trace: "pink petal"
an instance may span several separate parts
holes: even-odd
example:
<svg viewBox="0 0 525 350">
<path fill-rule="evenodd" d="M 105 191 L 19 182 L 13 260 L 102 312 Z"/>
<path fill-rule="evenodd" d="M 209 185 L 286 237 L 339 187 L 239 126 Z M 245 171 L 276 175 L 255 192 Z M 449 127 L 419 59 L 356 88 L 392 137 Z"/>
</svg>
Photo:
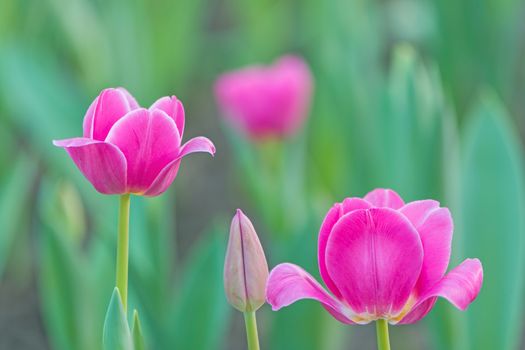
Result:
<svg viewBox="0 0 525 350">
<path fill-rule="evenodd" d="M 178 158 L 181 158 L 189 154 L 199 152 L 203 152 L 211 154 L 213 156 L 216 151 L 214 144 L 208 138 L 200 136 L 201 137 L 196 137 L 191 139 L 185 143 L 182 147 Z"/>
<path fill-rule="evenodd" d="M 54 145 L 65 149 L 73 160 L 82 173 L 92 184 L 98 192 L 105 194 L 121 194 L 126 193 L 126 159 L 120 150 L 115 146 L 111 144 L 85 138 L 74 138 L 70 139 L 53 141 Z"/>
<path fill-rule="evenodd" d="M 402 318 L 402 320 L 397 324 L 409 324 L 416 323 L 424 317 L 430 312 L 434 305 L 438 297 L 433 297 L 426 300 L 408 312 L 408 314 Z"/>
<path fill-rule="evenodd" d="M 140 106 L 135 99 L 129 92 L 128 90 L 122 87 L 119 87 L 116 89 L 124 95 L 128 103 L 131 110 L 137 109 L 141 107 Z"/>
<path fill-rule="evenodd" d="M 90 138 L 101 141 L 104 141 L 109 131 L 116 121 L 123 117 L 127 113 L 132 110 L 131 102 L 135 101 L 134 100 L 125 89 L 121 88 L 116 89 L 110 88 L 102 91 L 99 95 L 92 103 L 88 109 L 84 118 L 83 129 L 84 130 L 83 134 L 85 138 Z"/>
<path fill-rule="evenodd" d="M 421 200 L 408 203 L 398 210 L 405 215 L 409 220 L 416 228 L 420 227 L 425 221 L 428 217 L 430 213 L 439 208 L 440 204 L 434 200 Z"/>
<path fill-rule="evenodd" d="M 409 203 L 400 209 L 400 212 L 406 216 L 416 228 L 419 233 L 422 242 L 424 254 L 424 258 L 421 273 L 415 288 L 416 295 L 423 294 L 440 280 L 446 272 L 450 259 L 453 228 L 453 224 L 450 212 L 447 208 L 440 208 L 438 202 L 431 200 L 423 200 Z"/>
<path fill-rule="evenodd" d="M 374 208 L 365 210 L 357 210 L 343 216 L 333 228 L 327 244 L 326 253 L 326 266 L 331 277 L 346 301 L 355 312 L 378 317 L 388 317 L 399 313 L 407 301 L 420 273 L 423 260 L 423 251 L 421 241 L 417 232 L 409 221 L 401 214 L 389 208 Z"/>
<path fill-rule="evenodd" d="M 434 304 L 436 297 L 442 297 L 446 299 L 459 309 L 464 310 L 475 300 L 481 288 L 483 281 L 483 270 L 481 262 L 477 259 L 467 259 L 451 271 L 429 290 L 425 295 L 421 296 L 411 310 L 399 323 L 404 324 L 417 322 L 429 312 Z"/>
<path fill-rule="evenodd" d="M 456 307 L 461 310 L 465 310 L 471 302 L 475 300 L 481 288 L 483 281 L 483 270 L 481 262 L 477 259 L 467 259 L 458 266 L 445 275 L 442 279 L 423 296 L 419 300 L 415 306 L 417 306 L 429 298 L 434 297 L 442 297 L 446 299 Z"/>
<path fill-rule="evenodd" d="M 126 158 L 128 166 L 127 188 L 130 193 L 143 194 L 152 184 L 164 167 L 174 161 L 180 153 L 180 140 L 177 128 L 173 120 L 160 110 L 149 111 L 145 109 L 138 109 L 129 113 L 115 124 L 109 133 L 106 141 L 115 145 L 122 151 Z"/>
<path fill-rule="evenodd" d="M 185 116 L 184 109 L 182 103 L 178 100 L 176 96 L 166 97 L 159 98 L 149 109 L 151 110 L 156 109 L 160 109 L 164 111 L 169 116 L 174 120 L 180 136 L 182 140 L 184 130 L 185 122 Z"/>
<path fill-rule="evenodd" d="M 150 197 L 157 196 L 165 192 L 169 187 L 176 177 L 180 166 L 181 160 L 182 159 L 178 158 L 177 159 L 167 164 L 159 173 L 150 186 L 143 194 Z"/>
<path fill-rule="evenodd" d="M 398 209 L 402 207 L 404 203 L 403 199 L 394 191 L 390 189 L 375 189 L 367 194 L 364 198 L 366 200 L 376 207 L 385 207 L 394 209 Z"/>
<path fill-rule="evenodd" d="M 183 145 L 177 158 L 168 164 L 162 169 L 149 188 L 144 193 L 145 196 L 156 196 L 161 194 L 167 190 L 176 177 L 182 157 L 183 157 L 191 153 L 200 152 L 207 152 L 214 156 L 215 151 L 215 147 L 211 141 L 204 137 L 197 137 L 190 140 Z"/>
<path fill-rule="evenodd" d="M 353 313 L 349 308 L 326 292 L 322 286 L 309 274 L 297 265 L 285 263 L 277 266 L 271 271 L 267 282 L 266 293 L 267 302 L 271 305 L 273 310 L 276 311 L 297 301 L 303 299 L 311 299 L 319 301 L 335 318 L 341 322 L 349 324 L 353 323 L 350 318 Z"/>
<path fill-rule="evenodd" d="M 329 289 L 336 297 L 341 298 L 341 294 L 332 280 L 326 268 L 325 257 L 326 245 L 333 227 L 342 216 L 352 211 L 359 209 L 366 209 L 372 207 L 369 203 L 359 198 L 347 198 L 341 203 L 336 203 L 328 212 L 321 226 L 318 241 L 318 261 L 320 273 L 323 280 Z"/>
</svg>

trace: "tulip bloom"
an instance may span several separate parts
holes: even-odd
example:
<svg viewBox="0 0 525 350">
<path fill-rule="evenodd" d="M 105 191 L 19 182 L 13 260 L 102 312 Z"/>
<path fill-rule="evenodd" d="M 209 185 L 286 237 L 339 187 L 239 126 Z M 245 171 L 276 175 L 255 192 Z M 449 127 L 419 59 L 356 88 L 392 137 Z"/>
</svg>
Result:
<svg viewBox="0 0 525 350">
<path fill-rule="evenodd" d="M 318 242 L 318 261 L 321 276 L 331 294 L 327 291 L 306 272 L 298 266 L 287 263 L 276 266 L 270 274 L 267 286 L 267 300 L 275 311 L 300 299 L 313 299 L 318 301 L 338 320 L 347 324 L 365 324 L 375 320 L 386 320 L 392 324 L 407 324 L 419 321 L 432 309 L 437 297 L 443 297 L 462 311 L 478 296 L 483 278 L 482 265 L 478 259 L 468 259 L 445 275 L 450 259 L 453 224 L 449 209 L 440 207 L 438 202 L 431 200 L 414 201 L 406 204 L 393 190 L 376 189 L 362 198 L 348 198 L 332 207 L 326 216 L 320 230 Z"/>
<path fill-rule="evenodd" d="M 263 305 L 265 301 L 265 288 L 268 276 L 268 267 L 264 252 L 255 230 L 249 218 L 238 208 L 237 212 L 232 221 L 224 268 L 224 286 L 227 298 L 230 304 L 240 311 L 245 312 L 255 311 Z"/>
<path fill-rule="evenodd" d="M 176 97 L 163 97 L 156 101 L 149 109 L 141 108 L 132 96 L 124 88 L 104 89 L 90 106 L 84 118 L 83 129 L 83 137 L 54 141 L 55 145 L 65 149 L 85 177 L 90 181 L 97 191 L 106 194 L 131 194 L 150 196 L 156 196 L 164 192 L 176 177 L 183 156 L 196 152 L 207 152 L 213 155 L 215 151 L 213 143 L 205 137 L 196 137 L 181 145 L 185 120 L 183 105 Z"/>
<path fill-rule="evenodd" d="M 301 58 L 294 56 L 283 56 L 271 66 L 262 66 L 256 65 L 225 74 L 218 78 L 215 85 L 215 93 L 218 104 L 224 115 L 234 126 L 248 134 L 251 138 L 258 139 L 272 137 L 284 137 L 294 133 L 300 127 L 307 115 L 313 86 L 311 73 L 307 65 Z"/>
</svg>

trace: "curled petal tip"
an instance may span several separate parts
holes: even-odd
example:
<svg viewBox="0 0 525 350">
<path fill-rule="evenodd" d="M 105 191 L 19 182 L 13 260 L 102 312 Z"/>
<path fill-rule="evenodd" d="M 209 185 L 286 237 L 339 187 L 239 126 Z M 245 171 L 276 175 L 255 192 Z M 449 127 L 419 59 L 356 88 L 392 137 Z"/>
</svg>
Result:
<svg viewBox="0 0 525 350">
<path fill-rule="evenodd" d="M 199 152 L 203 152 L 211 154 L 214 157 L 216 150 L 215 146 L 212 141 L 205 137 L 196 137 L 186 142 L 182 147 L 178 158 L 181 158 L 189 154 Z"/>
<path fill-rule="evenodd" d="M 52 140 L 53 145 L 57 147 L 64 148 L 69 146 L 73 143 L 76 138 L 70 138 L 70 139 Z"/>
</svg>

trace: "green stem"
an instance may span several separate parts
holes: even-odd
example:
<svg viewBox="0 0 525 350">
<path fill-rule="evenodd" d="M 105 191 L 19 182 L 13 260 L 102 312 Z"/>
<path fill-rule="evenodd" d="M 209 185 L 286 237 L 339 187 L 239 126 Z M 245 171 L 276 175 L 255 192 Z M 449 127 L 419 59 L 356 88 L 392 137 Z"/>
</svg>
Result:
<svg viewBox="0 0 525 350">
<path fill-rule="evenodd" d="M 250 312 L 244 312 L 244 314 L 246 329 L 248 348 L 248 350 L 259 350 L 259 344 L 257 326 L 255 311 Z"/>
<path fill-rule="evenodd" d="M 122 300 L 123 305 L 125 312 L 127 309 L 128 273 L 129 238 L 129 223 L 130 201 L 130 194 L 124 194 L 120 198 L 118 229 L 118 233 L 116 265 L 116 286 L 119 290 Z"/>
<path fill-rule="evenodd" d="M 376 321 L 377 338 L 377 342 L 378 350 L 390 350 L 390 345 L 388 329 L 388 321 L 384 319 L 380 319 Z"/>
</svg>

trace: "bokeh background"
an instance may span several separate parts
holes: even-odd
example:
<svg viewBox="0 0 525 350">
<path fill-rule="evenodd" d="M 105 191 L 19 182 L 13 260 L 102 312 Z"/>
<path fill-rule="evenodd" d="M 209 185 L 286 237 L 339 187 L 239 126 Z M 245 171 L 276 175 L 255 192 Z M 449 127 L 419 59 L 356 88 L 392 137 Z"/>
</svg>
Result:
<svg viewBox="0 0 525 350">
<path fill-rule="evenodd" d="M 523 146 L 525 119 L 525 3 L 521 0 L 128 0 L 0 0 L 0 349 L 24 349 L 91 350 L 100 348 L 102 323 L 113 287 L 117 197 L 98 195 L 63 152 L 51 145 L 51 140 L 79 135 L 84 111 L 103 87 L 124 86 L 145 106 L 161 96 L 175 94 L 183 101 L 186 111 L 186 138 L 204 134 L 214 140 L 218 151 L 214 160 L 202 154 L 185 159 L 173 187 L 164 195 L 155 199 L 132 198 L 130 304 L 138 309 L 150 349 L 243 349 L 245 345 L 242 316 L 227 305 L 222 286 L 222 267 L 230 219 L 238 206 L 251 217 L 264 245 L 271 267 L 284 260 L 301 264 L 316 276 L 316 242 L 319 225 L 331 204 L 348 196 L 361 196 L 375 187 L 392 187 L 407 200 L 434 198 L 451 208 L 455 222 L 453 264 L 467 257 L 479 257 L 484 264 L 485 282 L 477 301 L 463 314 L 442 300 L 422 323 L 391 328 L 393 349 L 523 349 L 525 256 Z M 288 139 L 262 143 L 250 141 L 223 123 L 213 98 L 213 82 L 220 73 L 252 63 L 269 63 L 286 52 L 301 55 L 309 62 L 316 82 L 310 117 L 300 133 Z M 372 349 L 375 345 L 374 325 L 349 327 L 332 320 L 317 303 L 305 301 L 274 314 L 267 305 L 258 312 L 262 349 Z"/>
</svg>

